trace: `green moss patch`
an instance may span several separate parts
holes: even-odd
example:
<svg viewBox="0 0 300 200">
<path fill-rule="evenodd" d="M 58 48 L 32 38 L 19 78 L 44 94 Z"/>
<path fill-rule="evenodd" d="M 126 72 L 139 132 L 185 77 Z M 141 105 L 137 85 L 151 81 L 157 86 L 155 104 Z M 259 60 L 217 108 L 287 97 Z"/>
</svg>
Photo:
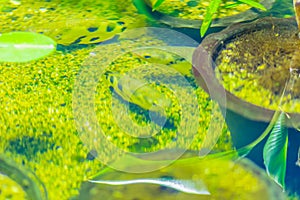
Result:
<svg viewBox="0 0 300 200">
<path fill-rule="evenodd" d="M 1 137 L 0 144 L 0 151 L 20 164 L 33 171 L 44 183 L 51 199 L 67 199 L 78 194 L 78 190 L 83 181 L 95 174 L 103 167 L 102 163 L 94 157 L 103 153 L 88 148 L 82 141 L 75 126 L 72 103 L 73 89 L 76 77 L 82 68 L 86 64 L 86 60 L 91 52 L 95 53 L 95 48 L 87 48 L 66 53 L 57 52 L 43 59 L 27 63 L 1 63 L 0 67 L 1 73 L 0 78 L 1 82 L 0 87 L 1 101 L 6 102 L 0 105 L 0 115 L 3 122 L 0 126 Z M 110 83 L 103 74 L 98 85 L 95 98 L 97 118 L 105 133 L 107 139 L 124 151 L 147 152 L 163 149 L 166 145 L 172 143 L 177 136 L 177 126 L 180 121 L 180 107 L 174 95 L 167 86 L 150 83 L 153 88 L 162 92 L 172 99 L 173 106 L 166 110 L 167 116 L 173 120 L 174 127 L 165 127 L 157 134 L 149 138 L 141 139 L 130 136 L 114 123 L 110 107 L 104 105 L 111 105 L 113 92 L 109 89 Z M 200 149 L 204 139 L 211 136 L 205 135 L 210 121 L 210 111 L 216 104 L 210 100 L 207 94 L 199 88 L 195 88 L 195 92 L 201 113 L 201 117 L 193 116 L 200 124 L 190 149 Z M 128 53 L 113 62 L 106 70 L 122 75 L 131 70 L 142 73 L 139 69 L 140 64 L 148 64 L 145 60 L 138 56 Z M 130 108 L 129 115 L 137 124 L 145 126 L 149 124 L 147 111 L 132 103 Z M 225 126 L 214 150 L 219 151 L 224 151 L 232 148 L 230 140 L 229 132 Z M 150 74 L 144 72 L 143 76 L 137 76 L 131 78 L 140 78 L 151 81 L 157 75 L 167 78 L 172 78 L 166 69 L 166 76 L 157 69 Z M 116 98 L 115 103 L 116 108 L 125 109 L 126 101 Z M 130 43 L 122 43 L 119 48 L 128 48 Z M 185 147 L 187 141 L 183 138 L 178 143 Z M 105 52 L 113 52 L 108 46 L 103 46 Z M 221 120 L 223 115 L 219 114 L 214 120 Z M 191 83 L 194 81 L 190 74 L 188 78 Z M 150 39 L 145 37 L 145 43 L 149 43 Z M 175 83 L 174 87 L 184 89 Z M 120 49 L 115 48 L 114 52 L 118 53 Z M 174 63 L 178 62 L 175 55 Z M 151 43 L 158 44 L 158 42 Z"/>
<path fill-rule="evenodd" d="M 82 0 L 76 1 L 66 0 L 62 1 L 58 0 L 40 1 L 29 0 L 16 2 L 18 1 L 2 0 L 0 6 L 0 25 L 2 33 L 14 31 L 30 31 L 42 33 L 56 40 L 58 44 L 68 45 L 73 44 L 88 44 L 101 42 L 111 38 L 117 33 L 121 32 L 128 28 L 141 27 L 145 26 L 145 19 L 142 15 L 138 15 L 134 6 L 129 0 L 123 1 L 121 5 L 118 1 L 100 1 Z"/>
<path fill-rule="evenodd" d="M 169 14 L 169 15 L 186 19 L 202 20 L 203 19 L 210 1 L 188 0 L 166 0 L 156 9 L 159 11 L 163 13 Z M 243 4 L 238 4 L 234 1 L 222 1 L 219 12 L 213 17 L 216 18 L 221 18 L 238 14 L 247 10 L 251 8 L 247 5 Z M 150 2 L 155 2 L 157 1 L 150 0 Z"/>
<path fill-rule="evenodd" d="M 300 41 L 297 36 L 297 32 L 296 27 L 291 25 L 282 28 L 278 27 L 271 29 L 265 29 L 251 33 L 247 33 L 239 36 L 228 43 L 220 53 L 216 60 L 217 66 L 215 70 L 217 77 L 223 85 L 225 89 L 244 100 L 252 103 L 256 105 L 271 109 L 278 109 L 280 97 L 287 82 L 290 76 L 290 67 L 299 72 L 299 50 Z M 300 112 L 300 104 L 299 100 L 300 94 L 300 80 L 296 78 L 292 90 L 287 91 L 282 103 L 282 107 L 285 111 L 292 112 Z"/>
<path fill-rule="evenodd" d="M 89 44 L 86 48 L 67 51 L 58 51 L 42 59 L 26 63 L 0 63 L 0 117 L 1 121 L 0 128 L 1 137 L 0 144 L 0 153 L 14 160 L 17 164 L 22 165 L 35 173 L 45 185 L 49 194 L 49 199 L 68 199 L 77 195 L 82 182 L 98 172 L 103 168 L 103 164 L 96 157 L 103 152 L 92 149 L 84 143 L 74 123 L 73 102 L 72 97 L 77 76 L 84 67 L 88 67 L 86 60 L 95 50 L 95 46 Z M 138 17 L 134 7 L 129 0 L 121 4 L 116 1 L 75 1 L 54 1 L 1 1 L 0 10 L 0 22 L 1 32 L 20 31 L 29 31 L 40 32 L 55 39 L 59 45 L 88 44 L 100 42 L 108 39 L 130 27 L 138 27 L 144 25 L 144 18 Z M 144 73 L 143 76 L 132 77 L 150 81 L 149 86 L 172 100 L 172 106 L 165 111 L 170 124 L 153 137 L 142 139 L 130 137 L 115 124 L 110 108 L 104 104 L 111 105 L 113 93 L 110 89 L 111 85 L 104 75 L 100 79 L 95 95 L 96 112 L 98 121 L 105 132 L 106 138 L 122 150 L 137 152 L 147 152 L 162 149 L 168 144 L 173 142 L 177 136 L 176 131 L 181 118 L 180 110 L 181 108 L 175 94 L 165 85 L 159 85 L 151 82 L 154 77 L 165 75 L 157 69 L 151 74 Z M 199 128 L 190 149 L 200 149 L 210 121 L 210 111 L 217 104 L 210 100 L 207 94 L 199 88 L 195 88 L 199 109 L 203 109 L 202 116 L 193 116 L 199 124 Z M 107 70 L 120 75 L 124 74 L 131 70 L 136 70 L 141 74 L 139 64 L 152 64 L 139 56 L 128 53 L 107 66 Z M 129 117 L 138 124 L 147 126 L 150 122 L 149 111 L 134 103 L 130 103 Z M 220 138 L 215 148 L 216 152 L 231 149 L 229 131 L 224 127 Z M 137 41 L 132 40 L 131 42 L 123 43 L 118 48 L 107 46 L 102 46 L 104 54 L 95 54 L 101 58 L 112 52 L 119 54 Z M 125 109 L 127 101 L 121 98 L 116 98 L 114 102 L 117 109 Z M 142 36 L 143 41 L 140 45 L 155 45 L 162 43 Z M 185 75 L 192 85 L 196 85 L 191 74 Z M 174 63 L 180 63 L 175 56 L 169 67 Z M 215 120 L 222 120 L 221 112 L 219 113 Z M 183 137 L 179 144 L 186 145 Z M 179 91 L 183 89 L 175 84 Z M 21 195 L 15 198 L 22 199 Z M 165 78 L 171 78 L 167 74 Z"/>
</svg>

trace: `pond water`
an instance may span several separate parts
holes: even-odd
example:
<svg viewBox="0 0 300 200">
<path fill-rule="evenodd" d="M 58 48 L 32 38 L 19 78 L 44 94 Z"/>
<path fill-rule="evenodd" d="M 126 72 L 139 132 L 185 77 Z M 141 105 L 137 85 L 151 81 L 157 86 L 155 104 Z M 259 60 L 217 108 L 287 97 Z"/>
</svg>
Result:
<svg viewBox="0 0 300 200">
<path fill-rule="evenodd" d="M 166 25 L 156 23 L 139 14 L 131 0 L 120 1 L 86 0 L 0 0 L 0 34 L 18 31 L 26 31 L 39 33 L 53 39 L 57 44 L 56 51 L 40 59 L 27 62 L 0 62 L 0 153 L 4 156 L 0 168 L 1 173 L 6 166 L 12 167 L 6 172 L 17 184 L 4 175 L 0 177 L 0 199 L 23 199 L 25 195 L 20 186 L 27 192 L 27 198 L 46 188 L 49 199 L 78 199 L 94 198 L 98 190 L 96 185 L 93 195 L 93 184 L 89 183 L 88 190 L 80 189 L 83 184 L 100 172 L 108 165 L 116 169 L 128 170 L 131 166 L 128 162 L 113 162 L 125 154 L 133 157 L 144 156 L 148 159 L 158 158 L 168 162 L 158 166 L 166 167 L 188 150 L 198 152 L 191 155 L 197 159 L 199 152 L 204 156 L 210 152 L 225 152 L 233 149 L 228 128 L 224 122 L 224 111 L 195 82 L 192 72 L 191 59 L 194 48 L 200 44 L 199 29 L 183 28 L 176 32 Z M 202 166 L 200 161 L 190 160 L 188 166 L 177 164 L 173 167 L 158 171 L 145 178 L 156 178 L 173 174 L 175 178 L 191 180 L 202 179 L 210 186 L 214 198 L 221 198 L 222 194 L 217 190 L 224 190 L 224 194 L 234 197 L 251 190 L 246 199 L 251 199 L 253 194 L 260 193 L 266 186 L 264 180 L 270 181 L 263 175 L 257 177 L 255 173 L 264 173 L 250 163 L 235 166 L 229 158 L 227 160 L 207 162 Z M 149 197 L 170 199 L 167 194 L 176 194 L 180 200 L 190 197 L 160 184 L 158 192 L 156 186 L 149 188 Z M 123 195 L 127 195 L 128 199 L 134 199 L 137 188 L 128 185 L 112 195 L 115 186 L 106 186 L 107 194 L 111 199 L 126 199 Z M 235 192 L 231 186 L 223 182 L 220 188 L 216 182 L 227 179 L 233 167 L 235 178 L 244 177 L 243 182 L 238 182 L 236 187 L 242 189 Z M 36 175 L 39 189 L 25 190 L 34 183 L 19 183 L 17 177 L 31 177 L 31 171 Z M 173 151 L 177 153 L 153 155 L 148 153 L 162 150 Z M 248 180 L 254 182 L 248 187 L 239 186 Z M 140 191 L 147 191 L 148 186 L 142 185 Z M 261 180 L 261 188 L 253 187 Z M 206 197 L 193 196 L 194 199 L 206 199 Z M 147 163 L 136 169 L 148 168 Z M 9 158 L 10 162 L 6 165 L 5 158 Z M 125 178 L 136 178 L 127 174 Z M 206 174 L 200 175 L 197 169 Z M 22 166 L 22 170 L 18 170 L 18 166 Z"/>
</svg>

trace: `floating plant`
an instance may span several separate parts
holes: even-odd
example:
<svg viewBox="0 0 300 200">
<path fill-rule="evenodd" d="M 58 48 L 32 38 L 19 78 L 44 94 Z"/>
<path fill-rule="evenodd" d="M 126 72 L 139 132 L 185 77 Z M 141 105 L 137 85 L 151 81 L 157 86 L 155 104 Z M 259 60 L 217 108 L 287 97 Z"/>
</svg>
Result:
<svg viewBox="0 0 300 200">
<path fill-rule="evenodd" d="M 44 35 L 32 32 L 11 32 L 7 33 L 0 34 L 0 62 L 26 62 L 34 60 L 39 59 L 55 51 L 56 47 L 56 42 L 52 39 Z"/>
</svg>

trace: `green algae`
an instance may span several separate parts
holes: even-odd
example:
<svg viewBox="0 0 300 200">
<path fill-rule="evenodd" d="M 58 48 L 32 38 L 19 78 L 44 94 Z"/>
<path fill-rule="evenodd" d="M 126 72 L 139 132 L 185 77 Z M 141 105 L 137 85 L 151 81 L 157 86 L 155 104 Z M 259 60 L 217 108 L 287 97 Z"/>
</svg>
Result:
<svg viewBox="0 0 300 200">
<path fill-rule="evenodd" d="M 83 181 L 95 174 L 103 168 L 103 163 L 96 159 L 95 152 L 92 159 L 90 155 L 92 150 L 82 140 L 74 123 L 73 102 L 72 98 L 75 80 L 90 54 L 95 50 L 93 46 L 83 49 L 75 49 L 65 52 L 58 51 L 40 60 L 24 63 L 0 63 L 0 90 L 0 118 L 3 123 L 0 124 L 0 152 L 11 158 L 16 162 L 32 170 L 41 180 L 45 185 L 49 194 L 49 199 L 68 199 L 79 194 L 78 190 Z M 81 44 L 89 44 L 106 40 L 123 31 L 127 28 L 139 27 L 145 24 L 143 17 L 138 16 L 133 5 L 128 0 L 121 5 L 115 1 L 104 2 L 80 1 L 74 4 L 74 1 L 29 1 L 1 1 L 0 8 L 0 18 L 1 32 L 20 31 L 28 31 L 41 32 L 50 37 L 55 38 L 58 44 L 69 45 L 74 43 Z M 163 148 L 168 144 L 173 142 L 177 135 L 175 129 L 170 128 L 162 129 L 160 133 L 148 139 L 137 139 L 117 130 L 109 109 L 103 106 L 103 99 L 110 103 L 112 95 L 109 82 L 103 76 L 96 92 L 96 110 L 99 121 L 103 125 L 108 140 L 112 142 L 123 150 L 137 152 L 148 152 Z M 201 118 L 194 116 L 199 122 L 199 128 L 191 147 L 189 148 L 197 150 L 201 148 L 204 140 L 208 140 L 205 135 L 210 120 L 210 112 L 216 104 L 211 101 L 206 93 L 198 87 L 195 92 L 201 105 L 199 109 L 207 110 Z M 140 64 L 152 63 L 133 54 L 127 54 L 110 65 L 108 69 L 122 74 Z M 176 114 L 180 109 L 179 102 L 167 86 L 160 86 L 152 83 L 152 86 L 170 96 L 175 106 L 166 111 L 176 126 L 180 120 L 180 114 Z M 129 115 L 137 123 L 141 125 L 148 125 L 147 110 L 143 109 L 132 104 Z M 214 149 L 216 151 L 224 151 L 232 148 L 230 141 L 229 131 L 224 127 L 220 138 Z M 158 45 L 161 41 L 154 41 L 144 37 L 144 44 Z M 116 106 L 124 108 L 126 102 L 117 98 Z M 170 62 L 178 63 L 178 56 L 172 55 Z M 187 141 L 183 138 L 179 143 L 185 147 Z M 214 120 L 222 122 L 222 116 L 220 112 L 218 117 Z M 195 85 L 191 74 L 186 77 Z M 126 48 L 134 42 L 124 44 L 121 48 Z M 151 77 L 145 73 L 145 79 Z M 158 75 L 158 68 L 153 75 Z M 114 49 L 118 54 L 120 49 Z M 113 123 L 109 128 L 108 123 Z M 97 155 L 103 153 L 98 151 Z M 129 6 L 124 6 L 126 2 Z"/>
<path fill-rule="evenodd" d="M 77 50 L 68 53 L 56 52 L 54 54 L 40 60 L 27 63 L 1 63 L 0 67 L 1 73 L 0 79 L 1 83 L 0 87 L 1 99 L 6 104 L 1 104 L 1 119 L 0 132 L 6 134 L 1 134 L 0 150 L 20 164 L 23 164 L 34 171 L 39 178 L 43 181 L 49 193 L 49 199 L 67 199 L 78 194 L 78 189 L 82 182 L 102 168 L 102 164 L 97 159 L 93 160 L 87 159 L 89 150 L 78 135 L 72 110 L 72 95 L 75 79 L 93 48 Z M 118 128 L 111 118 L 111 114 L 99 100 L 112 97 L 108 81 L 102 80 L 97 89 L 96 108 L 99 122 L 102 123 L 107 135 L 107 139 L 126 151 L 147 152 L 163 148 L 167 144 L 173 141 L 172 138 L 176 137 L 176 131 L 172 129 L 163 129 L 160 134 L 156 135 L 150 139 L 138 139 L 130 137 L 122 131 L 118 131 L 112 127 Z M 112 64 L 108 69 L 120 73 L 144 62 L 139 57 L 128 54 Z M 200 124 L 198 132 L 190 149 L 200 149 L 209 121 L 209 116 L 198 118 Z M 228 129 L 224 128 L 222 135 L 215 148 L 216 151 L 229 150 L 231 146 Z M 202 109 L 207 109 L 210 116 L 211 102 L 207 94 L 197 87 L 198 99 Z M 128 114 L 138 123 L 147 125 L 140 108 L 135 108 Z M 118 106 L 123 107 L 125 102 L 117 101 Z M 167 90 L 154 85 L 159 90 Z M 181 144 L 185 145 L 186 141 L 182 139 Z M 175 116 L 170 109 L 169 114 Z M 21 145 L 25 149 L 18 149 Z M 23 153 L 26 149 L 29 153 Z M 111 127 L 106 125 L 112 123 Z M 178 110 L 175 105 L 174 110 Z M 150 41 L 146 39 L 146 43 Z"/>
<path fill-rule="evenodd" d="M 73 43 L 80 44 L 84 44 L 97 43 L 112 38 L 115 34 L 123 31 L 127 28 L 141 27 L 145 26 L 145 21 L 143 16 L 138 16 L 134 6 L 132 5 L 131 1 L 127 0 L 121 4 L 116 1 L 96 1 L 84 0 L 73 2 L 75 1 L 66 1 L 54 0 L 41 2 L 41 1 L 28 0 L 17 3 L 7 0 L 0 5 L 0 22 L 1 32 L 22 31 L 30 31 L 42 33 L 56 40 L 58 44 L 68 45 Z"/>
<path fill-rule="evenodd" d="M 282 29 L 275 27 L 269 30 L 268 29 L 242 35 L 229 42 L 224 49 L 220 51 L 220 54 L 216 60 L 217 66 L 215 70 L 217 77 L 223 85 L 225 89 L 242 99 L 253 104 L 274 110 L 278 109 L 282 92 L 290 75 L 290 68 L 300 69 L 291 63 L 297 63 L 298 59 L 296 52 L 299 51 L 299 40 L 296 36 L 296 28 L 292 27 Z M 299 94 L 299 88 L 300 84 L 299 80 L 295 80 L 293 88 L 283 99 L 281 110 L 282 109 L 287 112 L 300 113 Z"/>
<path fill-rule="evenodd" d="M 206 12 L 206 10 L 209 4 L 209 1 L 203 1 L 183 0 L 185 1 L 177 0 L 165 0 L 156 10 L 169 15 L 186 19 L 202 20 L 203 19 Z M 220 18 L 235 15 L 250 9 L 251 7 L 247 5 L 243 4 L 238 4 L 234 1 L 222 1 L 221 6 L 220 4 L 220 9 L 213 18 Z M 150 0 L 151 4 L 155 3 L 157 1 Z M 234 9 L 227 9 L 230 7 L 234 7 Z"/>
<path fill-rule="evenodd" d="M 35 172 L 38 177 L 44 182 L 49 194 L 49 199 L 66 199 L 77 194 L 77 188 L 88 173 L 94 173 L 100 169 L 101 164 L 96 161 L 83 162 L 88 154 L 88 150 L 82 143 L 76 134 L 76 129 L 73 124 L 71 99 L 72 95 L 72 83 L 82 61 L 87 50 L 79 50 L 71 54 L 62 54 L 58 52 L 42 60 L 24 64 L 16 64 L 2 63 L 0 67 L 2 72 L 1 77 L 1 101 L 6 103 L 1 105 L 2 109 L 1 118 L 4 123 L 1 123 L 1 151 L 7 156 L 13 159 L 19 164 L 24 165 Z"/>
</svg>

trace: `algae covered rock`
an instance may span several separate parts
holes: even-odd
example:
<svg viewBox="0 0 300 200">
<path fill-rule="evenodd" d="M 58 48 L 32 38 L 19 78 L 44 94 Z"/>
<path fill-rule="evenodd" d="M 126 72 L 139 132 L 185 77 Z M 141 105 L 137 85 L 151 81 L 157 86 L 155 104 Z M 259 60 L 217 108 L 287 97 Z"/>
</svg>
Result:
<svg viewBox="0 0 300 200">
<path fill-rule="evenodd" d="M 228 40 L 217 56 L 216 61 L 217 67 L 215 68 L 216 76 L 226 90 L 240 98 L 252 104 L 273 110 L 280 108 L 289 113 L 300 113 L 299 96 L 300 98 L 299 63 L 300 56 L 299 53 L 299 39 L 297 36 L 297 28 L 295 22 L 287 19 L 285 24 L 281 24 L 266 26 L 250 32 L 246 32 L 238 37 Z M 292 75 L 291 69 L 295 75 L 294 80 L 287 86 L 285 95 L 281 102 L 280 100 L 286 85 Z M 273 24 L 272 19 L 269 24 Z"/>
</svg>

